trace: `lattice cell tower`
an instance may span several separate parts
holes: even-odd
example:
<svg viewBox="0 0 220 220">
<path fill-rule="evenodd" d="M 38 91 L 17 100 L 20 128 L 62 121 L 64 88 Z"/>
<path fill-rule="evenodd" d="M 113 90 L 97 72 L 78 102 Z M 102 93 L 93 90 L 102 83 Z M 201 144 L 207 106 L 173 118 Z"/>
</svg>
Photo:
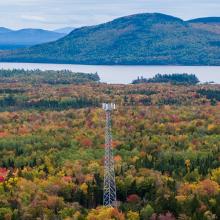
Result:
<svg viewBox="0 0 220 220">
<path fill-rule="evenodd" d="M 116 108 L 115 104 L 111 103 L 103 103 L 103 108 L 106 112 L 106 121 L 105 140 L 105 151 L 104 170 L 104 175 L 103 204 L 104 206 L 111 207 L 116 206 L 116 188 L 115 179 L 114 162 L 112 144 L 111 124 L 111 112 Z"/>
</svg>

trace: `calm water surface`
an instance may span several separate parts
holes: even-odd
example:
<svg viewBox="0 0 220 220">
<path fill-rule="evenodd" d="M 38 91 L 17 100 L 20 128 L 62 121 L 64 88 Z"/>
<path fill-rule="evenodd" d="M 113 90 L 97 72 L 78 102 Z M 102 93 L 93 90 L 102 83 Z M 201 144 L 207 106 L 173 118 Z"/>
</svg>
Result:
<svg viewBox="0 0 220 220">
<path fill-rule="evenodd" d="M 113 83 L 121 83 L 125 84 L 130 83 L 139 76 L 144 76 L 142 77 L 148 78 L 153 76 L 158 73 L 164 74 L 179 73 L 193 73 L 199 78 L 201 82 L 208 82 L 213 81 L 220 84 L 220 66 L 160 66 L 125 66 L 91 65 L 83 65 L 61 64 L 49 64 L 27 63 L 0 63 L 0 68 L 9 69 L 19 68 L 28 69 L 54 70 L 61 70 L 65 69 L 68 70 L 72 70 L 73 72 L 98 73 L 100 77 L 102 82 Z"/>
</svg>

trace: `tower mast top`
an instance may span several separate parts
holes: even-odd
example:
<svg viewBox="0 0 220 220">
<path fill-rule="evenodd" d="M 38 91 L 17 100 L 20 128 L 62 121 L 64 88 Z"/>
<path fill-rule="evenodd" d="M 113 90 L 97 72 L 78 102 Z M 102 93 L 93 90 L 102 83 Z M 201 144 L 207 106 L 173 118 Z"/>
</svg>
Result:
<svg viewBox="0 0 220 220">
<path fill-rule="evenodd" d="M 105 111 L 111 111 L 116 109 L 116 105 L 113 103 L 104 103 L 103 102 L 102 107 Z"/>
</svg>

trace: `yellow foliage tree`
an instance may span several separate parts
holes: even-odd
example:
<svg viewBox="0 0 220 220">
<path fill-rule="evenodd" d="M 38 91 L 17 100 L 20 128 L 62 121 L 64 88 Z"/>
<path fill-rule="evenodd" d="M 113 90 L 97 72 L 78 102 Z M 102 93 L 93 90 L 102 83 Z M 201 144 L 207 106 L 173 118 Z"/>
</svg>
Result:
<svg viewBox="0 0 220 220">
<path fill-rule="evenodd" d="M 190 171 L 191 161 L 187 159 L 186 161 L 185 159 L 185 163 L 187 170 L 188 174 Z"/>
<path fill-rule="evenodd" d="M 85 194 L 89 193 L 88 192 L 88 185 L 86 183 L 82 183 L 84 184 L 81 184 L 80 188 L 83 192 Z"/>
<path fill-rule="evenodd" d="M 220 184 L 220 167 L 218 168 L 213 170 L 212 172 L 211 179 L 219 184 Z"/>
<path fill-rule="evenodd" d="M 127 220 L 139 220 L 140 218 L 139 213 L 138 212 L 130 211 L 127 213 Z"/>
<path fill-rule="evenodd" d="M 92 209 L 89 213 L 86 219 L 89 220 L 125 220 L 124 214 L 118 211 L 119 210 L 111 207 L 97 207 L 96 209 Z"/>
</svg>

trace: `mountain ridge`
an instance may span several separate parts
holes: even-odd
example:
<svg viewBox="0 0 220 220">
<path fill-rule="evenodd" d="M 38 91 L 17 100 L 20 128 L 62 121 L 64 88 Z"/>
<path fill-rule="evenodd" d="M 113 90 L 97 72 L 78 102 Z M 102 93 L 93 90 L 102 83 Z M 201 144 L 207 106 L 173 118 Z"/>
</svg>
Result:
<svg viewBox="0 0 220 220">
<path fill-rule="evenodd" d="M 53 30 L 53 31 L 57 33 L 69 34 L 71 32 L 76 28 L 72 27 L 62 27 L 64 28 L 60 28 Z"/>
<path fill-rule="evenodd" d="M 46 43 L 23 50 L 11 51 L 0 53 L 0 61 L 19 62 L 32 62 L 55 63 L 90 64 L 129 65 L 220 65 L 220 34 L 217 32 L 211 32 L 209 29 L 197 24 L 195 25 L 189 22 L 176 17 L 159 13 L 142 13 L 118 18 L 112 21 L 97 25 L 84 27 L 75 29 L 68 35 L 54 42 Z"/>
<path fill-rule="evenodd" d="M 65 34 L 55 32 L 42 29 L 28 28 L 21 29 L 17 30 L 13 30 L 5 28 L 1 27 L 3 28 L 0 28 L 0 49 L 13 49 L 31 46 L 38 44 L 46 43 L 47 42 L 54 41 L 65 36 Z"/>
<path fill-rule="evenodd" d="M 189 20 L 188 21 L 188 22 L 193 23 L 220 23 L 220 17 L 206 17 L 202 18 L 197 18 Z"/>
<path fill-rule="evenodd" d="M 11 32 L 14 30 L 12 30 L 4 27 L 0 27 L 0 34 Z"/>
</svg>

